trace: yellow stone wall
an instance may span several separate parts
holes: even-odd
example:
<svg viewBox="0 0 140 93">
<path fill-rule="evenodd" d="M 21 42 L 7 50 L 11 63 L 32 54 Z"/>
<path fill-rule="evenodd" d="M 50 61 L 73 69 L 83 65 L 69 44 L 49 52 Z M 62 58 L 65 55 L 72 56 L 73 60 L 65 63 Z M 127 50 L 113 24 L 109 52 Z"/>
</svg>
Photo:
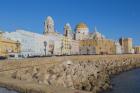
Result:
<svg viewBox="0 0 140 93">
<path fill-rule="evenodd" d="M 134 47 L 134 50 L 136 54 L 140 54 L 140 46 L 136 46 L 138 47 Z"/>
<path fill-rule="evenodd" d="M 110 40 L 105 39 L 101 39 L 97 40 L 95 39 L 93 40 L 84 40 L 80 41 L 80 47 L 95 47 L 95 50 L 96 54 L 115 54 L 116 52 L 116 47 L 114 42 Z"/>
<path fill-rule="evenodd" d="M 70 50 L 71 43 L 71 39 L 65 36 L 62 38 L 63 47 L 62 45 L 62 54 L 70 55 L 71 49 Z"/>
<path fill-rule="evenodd" d="M 17 42 L 12 40 L 5 39 L 1 37 L 0 38 L 0 56 L 6 57 L 9 53 L 19 53 L 20 51 L 20 43 Z"/>
<path fill-rule="evenodd" d="M 123 40 L 122 44 L 124 51 L 124 53 L 131 53 L 132 49 L 132 39 L 130 38 L 126 38 L 124 39 Z"/>
</svg>

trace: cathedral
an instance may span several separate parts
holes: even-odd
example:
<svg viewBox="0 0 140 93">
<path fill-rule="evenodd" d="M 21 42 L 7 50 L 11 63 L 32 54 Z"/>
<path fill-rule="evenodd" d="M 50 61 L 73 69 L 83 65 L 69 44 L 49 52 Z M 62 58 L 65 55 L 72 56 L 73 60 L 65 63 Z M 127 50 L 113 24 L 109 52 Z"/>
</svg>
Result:
<svg viewBox="0 0 140 93">
<path fill-rule="evenodd" d="M 55 23 L 52 17 L 50 16 L 48 16 L 45 21 L 44 24 L 44 29 L 43 34 L 34 33 L 29 31 L 23 30 L 17 30 L 14 32 L 5 32 L 0 36 L 6 39 L 17 41 L 19 41 L 19 42 L 21 46 L 20 52 L 24 57 L 41 56 L 63 55 L 76 55 L 80 54 L 84 55 L 101 54 L 113 54 L 132 53 L 132 40 L 130 39 L 123 39 L 121 42 L 115 41 L 105 38 L 106 37 L 99 32 L 98 31 L 96 27 L 95 27 L 93 32 L 90 32 L 88 27 L 87 24 L 86 24 L 82 22 L 76 25 L 75 29 L 73 30 L 70 24 L 68 23 L 65 24 L 63 30 L 64 33 L 63 34 L 57 33 L 55 27 Z"/>
<path fill-rule="evenodd" d="M 116 47 L 119 47 L 117 46 L 116 46 L 114 41 L 106 39 L 105 36 L 98 32 L 96 26 L 93 32 L 91 33 L 89 33 L 89 29 L 86 24 L 82 23 L 81 23 L 76 26 L 75 37 L 76 40 L 79 40 L 79 54 L 86 54 L 84 55 L 91 54 L 116 54 L 117 50 L 116 52 Z"/>
</svg>

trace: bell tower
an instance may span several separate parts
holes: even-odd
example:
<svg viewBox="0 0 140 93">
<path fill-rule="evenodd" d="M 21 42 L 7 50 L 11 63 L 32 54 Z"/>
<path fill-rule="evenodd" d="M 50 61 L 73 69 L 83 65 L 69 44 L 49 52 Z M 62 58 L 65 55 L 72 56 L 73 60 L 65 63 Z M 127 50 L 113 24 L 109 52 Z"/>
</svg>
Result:
<svg viewBox="0 0 140 93">
<path fill-rule="evenodd" d="M 64 27 L 64 36 L 69 37 L 67 38 L 73 39 L 73 33 L 71 27 L 69 23 L 67 23 Z"/>
<path fill-rule="evenodd" d="M 48 16 L 46 20 L 45 21 L 44 26 L 45 24 L 45 30 L 43 34 L 46 35 L 48 33 L 55 33 L 54 24 L 54 22 L 51 16 Z"/>
</svg>

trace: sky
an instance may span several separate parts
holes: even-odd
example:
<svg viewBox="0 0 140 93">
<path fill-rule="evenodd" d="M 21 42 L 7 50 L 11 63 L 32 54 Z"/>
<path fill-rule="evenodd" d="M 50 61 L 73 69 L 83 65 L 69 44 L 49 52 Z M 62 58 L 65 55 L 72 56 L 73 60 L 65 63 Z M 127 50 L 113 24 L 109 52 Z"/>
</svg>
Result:
<svg viewBox="0 0 140 93">
<path fill-rule="evenodd" d="M 90 30 L 90 32 L 94 32 L 94 28 L 96 25 L 97 30 L 104 35 L 109 39 L 117 40 L 121 37 L 129 37 L 133 38 L 134 45 L 140 45 L 140 0 L 0 0 L 0 30 L 5 31 L 11 32 L 16 30 L 17 29 L 22 29 L 33 32 L 42 34 L 44 30 L 44 21 L 46 20 L 47 16 L 52 16 L 54 20 L 55 24 L 55 28 L 57 32 L 59 32 L 63 34 L 63 30 L 64 26 L 66 23 L 70 23 L 72 27 L 73 31 L 74 30 L 77 24 L 81 22 L 82 22 L 86 23 Z"/>
</svg>

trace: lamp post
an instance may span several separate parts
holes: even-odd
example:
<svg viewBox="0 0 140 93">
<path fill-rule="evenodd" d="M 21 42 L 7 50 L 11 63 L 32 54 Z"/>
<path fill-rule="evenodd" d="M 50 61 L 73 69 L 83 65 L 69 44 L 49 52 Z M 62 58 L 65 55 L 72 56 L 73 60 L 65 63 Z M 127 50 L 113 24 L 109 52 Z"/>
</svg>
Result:
<svg viewBox="0 0 140 93">
<path fill-rule="evenodd" d="M 69 46 L 70 54 L 71 56 L 71 51 L 72 47 L 71 44 Z"/>
<path fill-rule="evenodd" d="M 81 47 L 79 50 L 79 54 L 81 55 L 82 54 L 81 51 Z"/>
<path fill-rule="evenodd" d="M 61 42 L 61 56 L 64 54 L 62 53 L 63 51 L 63 42 Z"/>
<path fill-rule="evenodd" d="M 44 45 L 45 49 L 44 48 L 45 55 L 46 57 L 46 51 L 47 41 L 44 41 Z"/>
<path fill-rule="evenodd" d="M 89 49 L 87 47 L 87 56 L 89 53 Z"/>
<path fill-rule="evenodd" d="M 20 42 L 18 40 L 16 44 L 17 49 L 17 53 L 21 52 L 20 51 L 19 49 L 20 45 Z"/>
</svg>

